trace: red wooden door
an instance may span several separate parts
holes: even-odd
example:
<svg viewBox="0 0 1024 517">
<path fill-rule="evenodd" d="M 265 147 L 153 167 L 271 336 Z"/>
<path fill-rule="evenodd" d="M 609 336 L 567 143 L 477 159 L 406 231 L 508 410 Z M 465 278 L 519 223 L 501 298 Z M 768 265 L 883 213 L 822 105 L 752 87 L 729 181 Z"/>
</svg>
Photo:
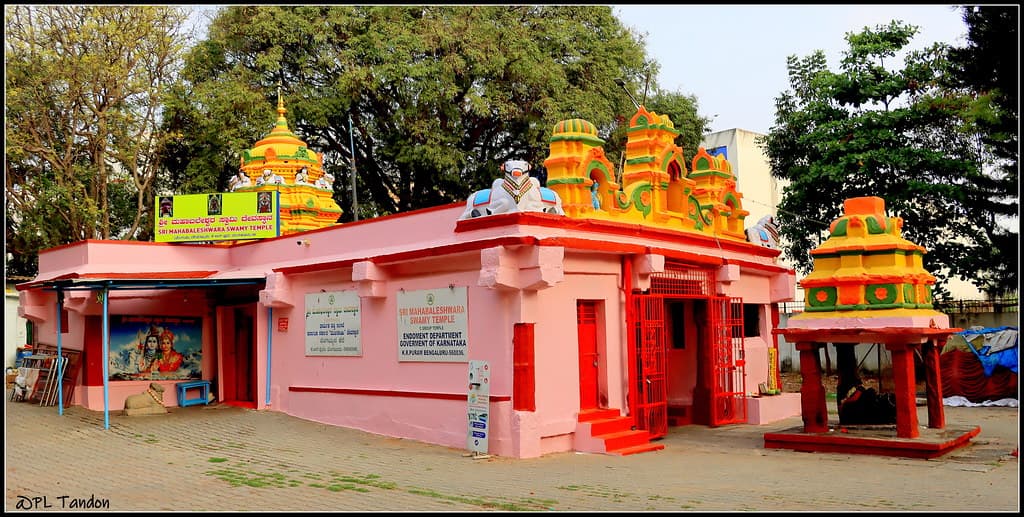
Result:
<svg viewBox="0 0 1024 517">
<path fill-rule="evenodd" d="M 634 328 L 636 343 L 634 360 L 637 374 L 633 384 L 637 399 L 634 410 L 637 428 L 647 430 L 653 439 L 667 435 L 668 424 L 664 308 L 664 295 L 634 295 Z"/>
<path fill-rule="evenodd" d="M 743 339 L 743 303 L 741 298 L 712 297 L 709 301 L 709 310 L 711 347 L 710 356 L 712 375 L 711 426 L 746 422 L 745 365 Z"/>
<path fill-rule="evenodd" d="M 254 343 L 252 338 L 254 321 L 250 311 L 246 309 L 236 309 L 235 314 L 236 331 L 235 336 L 235 401 L 239 402 L 254 403 L 255 399 L 252 385 L 255 369 L 255 357 L 253 353 Z"/>
<path fill-rule="evenodd" d="M 577 301 L 577 320 L 579 355 L 580 410 L 594 409 L 598 408 L 598 362 L 597 339 L 597 312 L 596 301 Z"/>
<path fill-rule="evenodd" d="M 102 318 L 98 316 L 86 316 L 84 319 L 84 342 L 83 344 L 85 369 L 83 376 L 83 385 L 88 386 L 103 386 L 103 333 Z"/>
<path fill-rule="evenodd" d="M 227 404 L 245 407 L 255 407 L 255 391 L 253 384 L 255 379 L 254 328 L 254 316 L 252 308 L 246 306 L 229 308 L 226 312 L 224 324 L 227 328 L 226 341 L 223 347 L 223 357 L 224 387 L 223 399 Z"/>
</svg>

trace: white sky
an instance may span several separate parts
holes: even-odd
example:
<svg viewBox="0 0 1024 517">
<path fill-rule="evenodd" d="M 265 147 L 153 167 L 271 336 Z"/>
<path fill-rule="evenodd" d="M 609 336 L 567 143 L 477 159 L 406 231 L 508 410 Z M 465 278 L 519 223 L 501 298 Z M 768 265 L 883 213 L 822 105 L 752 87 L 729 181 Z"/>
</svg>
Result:
<svg viewBox="0 0 1024 517">
<path fill-rule="evenodd" d="M 959 12 L 952 5 L 929 5 L 636 5 L 613 5 L 613 11 L 624 24 L 640 33 L 647 32 L 646 47 L 649 55 L 659 63 L 661 70 L 656 80 L 663 89 L 697 97 L 700 115 L 712 117 L 711 132 L 739 128 L 766 134 L 774 122 L 774 99 L 789 88 L 786 64 L 787 56 L 807 57 L 815 50 L 824 50 L 830 71 L 838 71 L 842 52 L 848 48 L 843 35 L 898 20 L 920 27 L 909 48 L 920 49 L 939 41 L 958 46 L 966 45 L 966 27 Z"/>
</svg>

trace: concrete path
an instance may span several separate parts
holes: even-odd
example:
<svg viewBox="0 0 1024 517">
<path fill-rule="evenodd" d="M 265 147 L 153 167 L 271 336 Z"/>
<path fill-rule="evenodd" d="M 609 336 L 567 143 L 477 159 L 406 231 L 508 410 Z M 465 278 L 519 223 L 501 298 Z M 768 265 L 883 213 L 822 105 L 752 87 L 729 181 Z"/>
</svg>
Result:
<svg viewBox="0 0 1024 517">
<path fill-rule="evenodd" d="M 983 431 L 966 447 L 932 460 L 826 453 L 808 453 L 763 448 L 763 435 L 801 424 L 798 416 L 769 425 L 713 428 L 694 426 L 671 428 L 662 450 L 624 457 L 561 452 L 534 459 L 470 458 L 461 450 L 334 427 L 281 414 L 222 406 L 174 408 L 166 415 L 128 418 L 112 410 L 110 430 L 103 427 L 103 413 L 72 406 L 59 416 L 57 408 L 5 401 L 5 511 L 449 511 L 812 511 L 1019 512 L 1019 408 L 992 407 L 946 408 L 947 424 L 980 425 Z"/>
</svg>

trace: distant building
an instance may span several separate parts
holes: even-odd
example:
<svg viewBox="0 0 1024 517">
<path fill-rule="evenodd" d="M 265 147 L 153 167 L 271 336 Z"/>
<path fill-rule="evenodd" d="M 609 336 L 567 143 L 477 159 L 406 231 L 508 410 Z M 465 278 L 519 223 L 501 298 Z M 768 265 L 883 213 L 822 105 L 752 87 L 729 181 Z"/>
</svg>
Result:
<svg viewBox="0 0 1024 517">
<path fill-rule="evenodd" d="M 709 154 L 722 156 L 732 164 L 737 178 L 737 189 L 744 193 L 744 208 L 751 213 L 747 217 L 748 224 L 758 220 L 765 215 L 777 215 L 776 208 L 781 198 L 782 190 L 787 181 L 774 179 L 771 175 L 767 156 L 762 147 L 757 144 L 757 139 L 765 135 L 744 129 L 735 128 L 706 134 L 701 144 Z"/>
</svg>

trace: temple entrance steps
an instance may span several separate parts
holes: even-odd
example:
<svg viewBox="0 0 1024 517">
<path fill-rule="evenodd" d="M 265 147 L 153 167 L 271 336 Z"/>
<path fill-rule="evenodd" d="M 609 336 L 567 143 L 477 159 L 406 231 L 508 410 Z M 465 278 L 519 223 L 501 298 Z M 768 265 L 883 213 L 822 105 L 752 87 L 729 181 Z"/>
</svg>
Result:
<svg viewBox="0 0 1024 517">
<path fill-rule="evenodd" d="M 651 443 L 649 433 L 644 430 L 633 430 L 633 418 L 629 416 L 621 416 L 618 409 L 611 408 L 607 409 L 593 409 L 580 411 L 574 439 L 574 450 L 582 452 L 621 455 L 633 454 L 664 449 L 664 445 Z"/>
</svg>

